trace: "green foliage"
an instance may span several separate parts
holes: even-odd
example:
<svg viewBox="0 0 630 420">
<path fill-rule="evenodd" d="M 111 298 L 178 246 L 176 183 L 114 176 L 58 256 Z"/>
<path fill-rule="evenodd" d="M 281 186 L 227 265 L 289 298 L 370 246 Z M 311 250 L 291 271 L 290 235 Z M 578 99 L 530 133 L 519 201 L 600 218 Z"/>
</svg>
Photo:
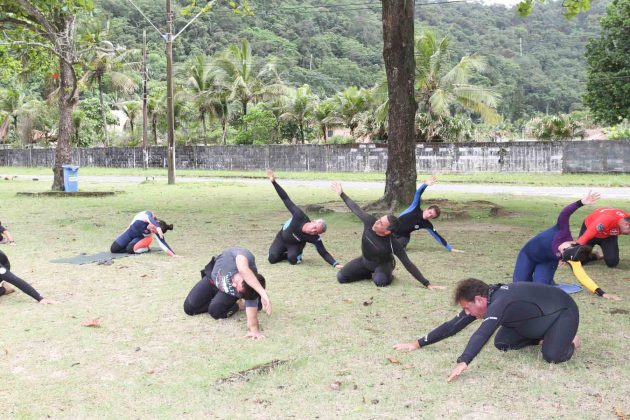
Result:
<svg viewBox="0 0 630 420">
<path fill-rule="evenodd" d="M 80 147 L 87 147 L 101 144 L 104 140 L 104 132 L 99 101 L 97 97 L 91 97 L 80 102 L 79 105 L 73 114 L 73 121 L 75 129 L 75 134 L 73 137 L 73 145 Z M 117 124 L 117 119 L 108 111 L 106 113 L 106 124 Z"/>
<path fill-rule="evenodd" d="M 327 142 L 329 144 L 350 144 L 354 143 L 354 138 L 349 136 L 343 136 L 337 135 L 329 138 Z"/>
<path fill-rule="evenodd" d="M 540 140 L 562 140 L 573 139 L 578 137 L 583 138 L 585 133 L 582 124 L 574 119 L 571 115 L 562 114 L 550 116 L 536 117 L 529 121 L 527 125 L 527 131 L 536 138 Z"/>
<path fill-rule="evenodd" d="M 590 40 L 587 46 L 586 57 L 588 65 L 588 79 L 584 101 L 591 109 L 596 120 L 609 124 L 615 124 L 630 115 L 630 32 L 628 28 L 630 24 L 630 0 L 613 0 L 607 10 L 606 16 L 601 19 L 602 34 L 597 38 Z"/>
<path fill-rule="evenodd" d="M 605 130 L 610 140 L 630 140 L 630 120 L 625 119 L 620 123 Z"/>
<path fill-rule="evenodd" d="M 239 130 L 234 140 L 235 144 L 269 144 L 274 137 L 274 132 L 276 124 L 276 120 L 272 112 L 258 107 L 252 107 L 246 115 L 241 116 L 239 123 Z"/>
</svg>

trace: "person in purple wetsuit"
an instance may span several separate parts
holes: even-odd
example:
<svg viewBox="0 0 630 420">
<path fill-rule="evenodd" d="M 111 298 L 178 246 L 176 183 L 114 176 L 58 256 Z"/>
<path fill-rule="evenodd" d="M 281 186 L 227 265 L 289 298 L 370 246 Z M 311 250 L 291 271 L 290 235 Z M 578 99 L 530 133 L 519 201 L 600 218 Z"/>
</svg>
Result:
<svg viewBox="0 0 630 420">
<path fill-rule="evenodd" d="M 172 230 L 174 225 L 168 225 L 157 217 L 153 212 L 147 210 L 136 214 L 127 229 L 117 237 L 110 247 L 110 252 L 115 253 L 123 253 L 138 254 L 150 251 L 149 246 L 153 240 L 155 238 L 162 250 L 169 256 L 175 256 L 175 253 L 165 240 L 164 233 L 168 230 Z"/>
<path fill-rule="evenodd" d="M 570 255 L 572 261 L 579 261 L 583 264 L 595 258 L 592 252 L 592 248 L 587 246 L 580 246 L 572 237 L 569 223 L 570 217 L 578 208 L 595 203 L 601 195 L 596 192 L 589 192 L 584 198 L 568 205 L 561 211 L 555 225 L 530 239 L 520 251 L 517 258 L 513 275 L 513 282 L 532 282 L 553 285 L 555 273 L 560 262 L 566 260 L 566 255 Z M 617 299 L 615 295 L 607 294 L 598 287 L 594 293 L 609 299 Z"/>
</svg>

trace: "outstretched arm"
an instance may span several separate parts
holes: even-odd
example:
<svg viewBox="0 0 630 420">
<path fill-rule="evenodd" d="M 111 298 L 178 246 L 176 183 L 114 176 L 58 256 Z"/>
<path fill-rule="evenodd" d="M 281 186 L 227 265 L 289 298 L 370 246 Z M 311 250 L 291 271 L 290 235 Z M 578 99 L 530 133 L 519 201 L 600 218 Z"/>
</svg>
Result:
<svg viewBox="0 0 630 420">
<path fill-rule="evenodd" d="M 156 233 L 154 236 L 160 248 L 170 256 L 174 256 L 176 255 L 172 249 L 168 244 L 165 239 L 165 237 L 161 237 Z"/>
<path fill-rule="evenodd" d="M 278 195 L 281 199 L 286 207 L 295 218 L 304 214 L 302 210 L 296 205 L 290 199 L 288 195 L 282 187 L 277 183 L 274 175 L 272 169 L 267 169 L 267 175 L 275 189 Z"/>
<path fill-rule="evenodd" d="M 4 267 L 0 265 L 0 279 L 9 283 L 13 285 L 19 289 L 24 293 L 31 297 L 39 302 L 42 301 L 43 297 L 28 283 L 15 275 Z"/>
<path fill-rule="evenodd" d="M 11 234 L 8 230 L 5 229 L 2 233 L 2 235 L 6 237 L 7 241 L 9 244 L 14 246 L 15 245 L 15 241 Z"/>
<path fill-rule="evenodd" d="M 405 250 L 395 238 L 391 238 L 392 244 L 392 248 L 394 253 L 400 260 L 409 273 L 417 280 L 422 283 L 426 287 L 430 287 L 430 282 L 422 274 L 415 264 L 410 260 Z"/>
<path fill-rule="evenodd" d="M 332 266 L 336 268 L 338 264 L 338 263 L 335 259 L 326 249 L 320 236 L 318 239 L 314 244 L 320 256 L 328 263 Z"/>
<path fill-rule="evenodd" d="M 365 223 L 372 223 L 375 221 L 373 216 L 367 213 L 362 209 L 352 200 L 344 193 L 341 183 L 337 182 L 333 182 L 330 187 L 340 196 L 351 211 L 357 216 Z"/>
<path fill-rule="evenodd" d="M 420 186 L 416 191 L 414 198 L 410 206 L 401 213 L 400 213 L 399 217 L 412 211 L 419 207 L 421 203 L 421 197 L 423 193 L 427 187 L 433 185 L 437 180 L 435 176 L 431 176 L 424 182 Z"/>
<path fill-rule="evenodd" d="M 393 347 L 399 350 L 415 350 L 437 342 L 456 334 L 475 320 L 475 318 L 469 315 L 466 315 L 464 311 L 461 311 L 457 316 L 439 326 L 424 336 L 414 342 L 400 343 Z"/>
<path fill-rule="evenodd" d="M 267 314 L 271 316 L 272 308 L 271 302 L 264 287 L 260 283 L 254 272 L 253 272 L 249 266 L 249 263 L 246 257 L 242 255 L 237 255 L 235 260 L 238 271 L 241 275 L 246 283 L 256 291 L 260 295 L 263 308 L 267 313 Z"/>
</svg>

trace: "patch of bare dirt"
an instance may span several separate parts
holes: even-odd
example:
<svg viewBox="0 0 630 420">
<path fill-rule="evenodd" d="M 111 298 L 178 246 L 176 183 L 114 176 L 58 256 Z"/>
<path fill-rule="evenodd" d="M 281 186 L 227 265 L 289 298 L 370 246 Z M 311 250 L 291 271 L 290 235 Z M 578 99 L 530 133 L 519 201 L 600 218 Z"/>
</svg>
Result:
<svg viewBox="0 0 630 420">
<path fill-rule="evenodd" d="M 228 376 L 223 378 L 218 379 L 215 383 L 215 385 L 219 385 L 228 384 L 239 382 L 247 382 L 252 376 L 259 375 L 266 375 L 272 373 L 276 367 L 284 365 L 290 361 L 284 360 L 275 359 L 270 362 L 252 367 L 252 368 L 241 371 Z"/>
</svg>

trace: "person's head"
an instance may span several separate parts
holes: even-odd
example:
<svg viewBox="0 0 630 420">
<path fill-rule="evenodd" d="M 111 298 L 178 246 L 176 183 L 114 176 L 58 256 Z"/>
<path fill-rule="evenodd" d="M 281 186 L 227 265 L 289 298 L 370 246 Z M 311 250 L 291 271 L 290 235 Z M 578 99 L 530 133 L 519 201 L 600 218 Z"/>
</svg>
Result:
<svg viewBox="0 0 630 420">
<path fill-rule="evenodd" d="M 318 235 L 324 233 L 327 229 L 327 225 L 323 219 L 316 219 L 318 220 L 311 221 L 304 224 L 302 228 L 302 232 L 312 235 Z"/>
<path fill-rule="evenodd" d="M 620 233 L 626 235 L 630 234 L 630 217 L 622 218 L 619 222 Z"/>
<path fill-rule="evenodd" d="M 483 318 L 487 312 L 488 302 L 489 286 L 484 282 L 480 280 L 472 278 L 468 278 L 457 283 L 456 289 L 454 295 L 454 302 L 463 308 L 466 314 L 479 318 Z"/>
<path fill-rule="evenodd" d="M 561 250 L 562 254 L 562 260 L 567 261 L 578 261 L 583 264 L 585 264 L 591 260 L 592 251 L 592 247 L 588 246 L 583 246 L 578 244 L 574 244 Z"/>
<path fill-rule="evenodd" d="M 165 233 L 170 230 L 173 230 L 173 224 L 168 224 L 164 221 L 163 220 L 159 220 L 159 226 L 161 229 L 163 233 Z"/>
<path fill-rule="evenodd" d="M 239 284 L 235 284 L 236 289 L 239 294 L 243 299 L 248 300 L 253 300 L 259 298 L 260 296 L 252 287 L 245 282 L 243 278 L 239 274 L 240 279 L 238 283 Z M 256 273 L 256 277 L 264 289 L 266 286 L 266 282 L 264 277 L 260 274 Z"/>
<path fill-rule="evenodd" d="M 430 206 L 424 210 L 422 216 L 424 220 L 428 220 L 435 219 L 439 217 L 441 213 L 440 208 L 436 205 L 432 205 Z"/>
<path fill-rule="evenodd" d="M 373 224 L 372 229 L 377 235 L 382 236 L 387 236 L 396 231 L 399 225 L 399 221 L 398 218 L 391 214 L 388 214 L 381 217 Z"/>
</svg>

